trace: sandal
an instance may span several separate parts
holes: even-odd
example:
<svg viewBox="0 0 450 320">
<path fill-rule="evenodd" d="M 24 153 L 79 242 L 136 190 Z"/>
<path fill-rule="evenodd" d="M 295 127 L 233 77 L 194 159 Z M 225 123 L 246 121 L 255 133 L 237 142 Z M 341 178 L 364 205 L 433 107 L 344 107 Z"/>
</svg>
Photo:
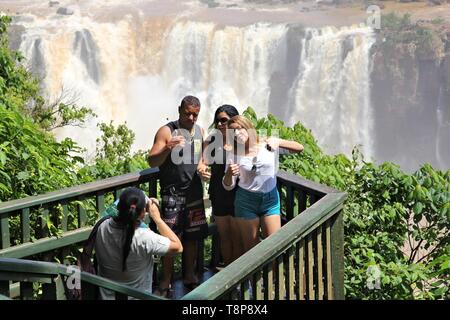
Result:
<svg viewBox="0 0 450 320">
<path fill-rule="evenodd" d="M 156 295 L 165 298 L 172 298 L 172 291 L 170 287 L 166 287 L 168 288 L 157 288 L 155 292 L 153 293 Z"/>
</svg>

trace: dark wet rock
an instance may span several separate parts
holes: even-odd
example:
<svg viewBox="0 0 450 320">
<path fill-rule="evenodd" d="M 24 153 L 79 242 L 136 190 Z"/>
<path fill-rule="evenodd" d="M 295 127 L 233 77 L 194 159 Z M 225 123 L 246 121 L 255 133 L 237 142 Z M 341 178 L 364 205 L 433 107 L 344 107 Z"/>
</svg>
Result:
<svg viewBox="0 0 450 320">
<path fill-rule="evenodd" d="M 380 9 L 384 9 L 385 7 L 385 6 L 382 2 L 376 1 L 371 1 L 364 3 L 364 5 L 362 6 L 362 10 L 366 10 L 371 6 L 376 6 L 380 8 Z"/>
<path fill-rule="evenodd" d="M 13 25 L 15 23 L 27 22 L 29 23 L 34 21 L 36 19 L 33 16 L 29 15 L 21 15 L 20 14 L 12 16 L 12 21 Z"/>
<path fill-rule="evenodd" d="M 375 152 L 381 159 L 389 159 L 394 162 L 404 162 L 403 155 L 422 155 L 426 154 L 429 158 L 417 156 L 420 161 L 429 161 L 437 163 L 436 155 L 439 151 L 441 156 L 448 153 L 447 148 L 436 149 L 436 145 L 428 141 L 438 141 L 437 132 L 437 109 L 439 105 L 450 106 L 450 43 L 446 34 L 445 26 L 429 24 L 424 21 L 405 27 L 402 31 L 392 30 L 384 30 L 377 37 L 377 43 L 372 47 L 371 101 L 374 112 L 374 132 L 377 132 L 377 138 L 374 146 Z M 443 159 L 441 166 L 448 165 L 450 160 Z M 389 139 L 390 144 L 383 143 Z M 398 153 L 401 147 L 403 154 Z M 414 125 L 420 122 L 421 126 Z M 445 119 L 450 119 L 445 115 Z"/>
<path fill-rule="evenodd" d="M 32 47 L 32 55 L 30 60 L 29 58 L 29 63 L 30 71 L 39 79 L 44 79 L 46 75 L 46 66 L 45 62 L 44 53 L 43 43 L 41 38 L 36 38 L 33 43 Z"/>
<path fill-rule="evenodd" d="M 74 14 L 74 10 L 70 8 L 64 7 L 59 7 L 57 11 L 57 14 L 66 15 L 72 15 Z"/>
<path fill-rule="evenodd" d="M 354 48 L 354 41 L 353 36 L 347 36 L 344 41 L 343 44 L 342 56 L 342 60 L 343 62 L 346 58 L 349 52 L 353 50 Z"/>
<path fill-rule="evenodd" d="M 23 33 L 24 33 L 26 29 L 25 27 L 21 25 L 16 25 L 14 24 L 10 26 L 8 30 L 9 44 L 10 49 L 15 51 L 19 49 L 21 42 L 21 37 Z"/>
<path fill-rule="evenodd" d="M 428 5 L 433 6 L 445 4 L 443 3 L 446 1 L 442 0 L 429 0 L 427 1 Z"/>
<path fill-rule="evenodd" d="M 337 4 L 337 1 L 335 0 L 320 0 L 316 2 L 322 5 L 332 5 Z"/>
<path fill-rule="evenodd" d="M 76 32 L 75 36 L 74 47 L 73 46 L 74 52 L 80 59 L 84 64 L 89 75 L 98 85 L 101 80 L 100 68 L 98 60 L 98 54 L 99 50 L 97 45 L 89 30 L 84 29 Z"/>
</svg>

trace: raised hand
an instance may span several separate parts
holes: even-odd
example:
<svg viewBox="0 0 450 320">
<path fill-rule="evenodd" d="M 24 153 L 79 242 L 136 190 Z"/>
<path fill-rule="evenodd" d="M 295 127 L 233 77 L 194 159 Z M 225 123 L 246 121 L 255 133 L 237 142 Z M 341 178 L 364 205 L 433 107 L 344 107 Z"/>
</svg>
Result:
<svg viewBox="0 0 450 320">
<path fill-rule="evenodd" d="M 280 139 L 271 137 L 266 140 L 266 146 L 269 151 L 276 151 L 280 146 Z"/>
<path fill-rule="evenodd" d="M 178 146 L 183 147 L 184 147 L 185 143 L 186 143 L 186 139 L 182 135 L 178 135 L 173 137 L 167 142 L 166 147 L 170 150 Z"/>
<path fill-rule="evenodd" d="M 161 219 L 159 208 L 159 203 L 157 199 L 155 198 L 149 198 L 149 201 L 147 202 L 147 206 L 150 218 L 154 221 L 157 221 Z"/>
<path fill-rule="evenodd" d="M 209 167 L 207 166 L 203 166 L 199 168 L 198 167 L 198 172 L 200 176 L 203 181 L 209 181 L 211 177 L 211 172 L 209 172 Z"/>
<path fill-rule="evenodd" d="M 239 165 L 234 163 L 232 160 L 231 160 L 226 173 L 227 174 L 230 176 L 238 176 L 240 171 L 239 170 Z"/>
</svg>

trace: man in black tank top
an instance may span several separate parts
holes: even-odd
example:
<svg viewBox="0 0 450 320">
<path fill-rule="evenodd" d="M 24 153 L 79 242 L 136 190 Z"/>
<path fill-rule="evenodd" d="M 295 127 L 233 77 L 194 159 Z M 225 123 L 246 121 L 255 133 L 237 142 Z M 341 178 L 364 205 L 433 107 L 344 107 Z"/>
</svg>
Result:
<svg viewBox="0 0 450 320">
<path fill-rule="evenodd" d="M 200 109 L 200 102 L 195 96 L 185 96 L 179 107 L 179 119 L 168 123 L 159 129 L 155 136 L 154 143 L 149 153 L 148 161 L 151 167 L 160 167 L 160 182 L 162 201 L 162 218 L 181 239 L 183 244 L 184 250 L 183 260 L 185 268 L 183 283 L 189 288 L 193 288 L 199 281 L 195 273 L 195 264 L 197 253 L 197 241 L 207 236 L 208 230 L 203 201 L 203 190 L 200 175 L 206 174 L 201 170 L 197 170 L 201 161 L 204 131 L 196 123 Z M 160 282 L 158 294 L 166 297 L 171 295 L 169 290 L 173 271 L 173 258 L 165 255 L 162 259 L 163 265 L 163 277 Z"/>
</svg>

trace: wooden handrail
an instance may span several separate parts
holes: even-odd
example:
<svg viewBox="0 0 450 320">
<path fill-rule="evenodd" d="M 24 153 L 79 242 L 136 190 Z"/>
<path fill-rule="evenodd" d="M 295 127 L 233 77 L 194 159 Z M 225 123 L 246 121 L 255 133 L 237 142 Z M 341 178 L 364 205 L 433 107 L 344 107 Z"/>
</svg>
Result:
<svg viewBox="0 0 450 320">
<path fill-rule="evenodd" d="M 8 258 L 0 258 L 0 273 L 8 272 L 22 275 L 25 282 L 28 278 L 34 275 L 50 275 L 55 277 L 59 275 L 64 276 L 72 276 L 74 273 L 73 266 L 67 266 L 59 264 L 47 262 Z M 80 272 L 80 281 L 86 283 L 122 294 L 128 296 L 138 299 L 149 300 L 166 300 L 166 299 L 128 286 L 99 276 L 84 272 Z"/>
<path fill-rule="evenodd" d="M 142 171 L 126 174 L 105 179 L 60 190 L 43 194 L 10 201 L 2 203 L 0 203 L 0 218 L 10 212 L 56 202 L 64 200 L 69 200 L 76 199 L 82 196 L 87 197 L 95 195 L 101 192 L 106 192 L 114 190 L 118 188 L 124 188 L 128 186 L 147 182 L 152 178 L 157 178 L 159 175 L 159 168 L 150 168 Z"/>
<path fill-rule="evenodd" d="M 186 299 L 214 299 L 219 298 L 249 277 L 258 277 L 257 273 L 264 267 L 264 278 L 268 274 L 268 264 L 277 266 L 276 283 L 277 288 L 275 298 L 282 299 L 284 280 L 287 284 L 296 276 L 298 292 L 294 295 L 290 287 L 285 297 L 291 298 L 296 295 L 297 299 L 309 298 L 343 299 L 343 221 L 341 209 L 346 198 L 346 194 L 284 171 L 279 171 L 277 175 L 278 185 L 282 199 L 282 207 L 287 209 L 284 213 L 284 221 L 288 221 L 281 230 L 256 246 L 227 267 L 184 297 Z M 57 249 L 65 248 L 83 241 L 88 237 L 91 227 L 85 225 L 87 216 L 85 209 L 78 209 L 78 228 L 67 232 L 67 219 L 61 222 L 63 234 L 57 237 L 49 237 L 44 234 L 43 238 L 30 242 L 30 218 L 42 205 L 45 214 L 49 214 L 49 209 L 59 204 L 63 205 L 62 209 L 67 213 L 69 202 L 94 197 L 96 201 L 95 210 L 100 213 L 104 209 L 106 193 L 113 191 L 116 199 L 121 188 L 148 183 L 149 193 L 156 196 L 157 180 L 159 176 L 158 167 L 140 171 L 28 198 L 0 203 L 0 224 L 1 236 L 0 257 L 17 258 L 27 257 Z M 9 219 L 15 214 L 21 217 L 22 244 L 10 246 Z M 308 272 L 307 281 L 299 284 L 298 275 L 293 275 L 293 264 L 304 263 L 305 273 Z M 101 283 L 101 280 L 88 274 L 82 279 L 91 279 L 94 285 Z M 203 260 L 197 262 L 202 271 Z M 314 282 L 317 277 L 322 279 L 319 284 Z M 274 298 L 269 293 L 269 299 Z"/>
<path fill-rule="evenodd" d="M 343 203 L 346 197 L 346 193 L 332 193 L 327 195 L 300 215 L 289 222 L 279 231 L 257 245 L 214 276 L 186 295 L 181 299 L 192 300 L 216 299 L 221 296 L 228 290 L 243 280 L 253 271 L 263 267 L 269 261 L 271 261 L 278 256 L 288 248 L 303 238 L 311 231 L 342 209 Z"/>
</svg>

